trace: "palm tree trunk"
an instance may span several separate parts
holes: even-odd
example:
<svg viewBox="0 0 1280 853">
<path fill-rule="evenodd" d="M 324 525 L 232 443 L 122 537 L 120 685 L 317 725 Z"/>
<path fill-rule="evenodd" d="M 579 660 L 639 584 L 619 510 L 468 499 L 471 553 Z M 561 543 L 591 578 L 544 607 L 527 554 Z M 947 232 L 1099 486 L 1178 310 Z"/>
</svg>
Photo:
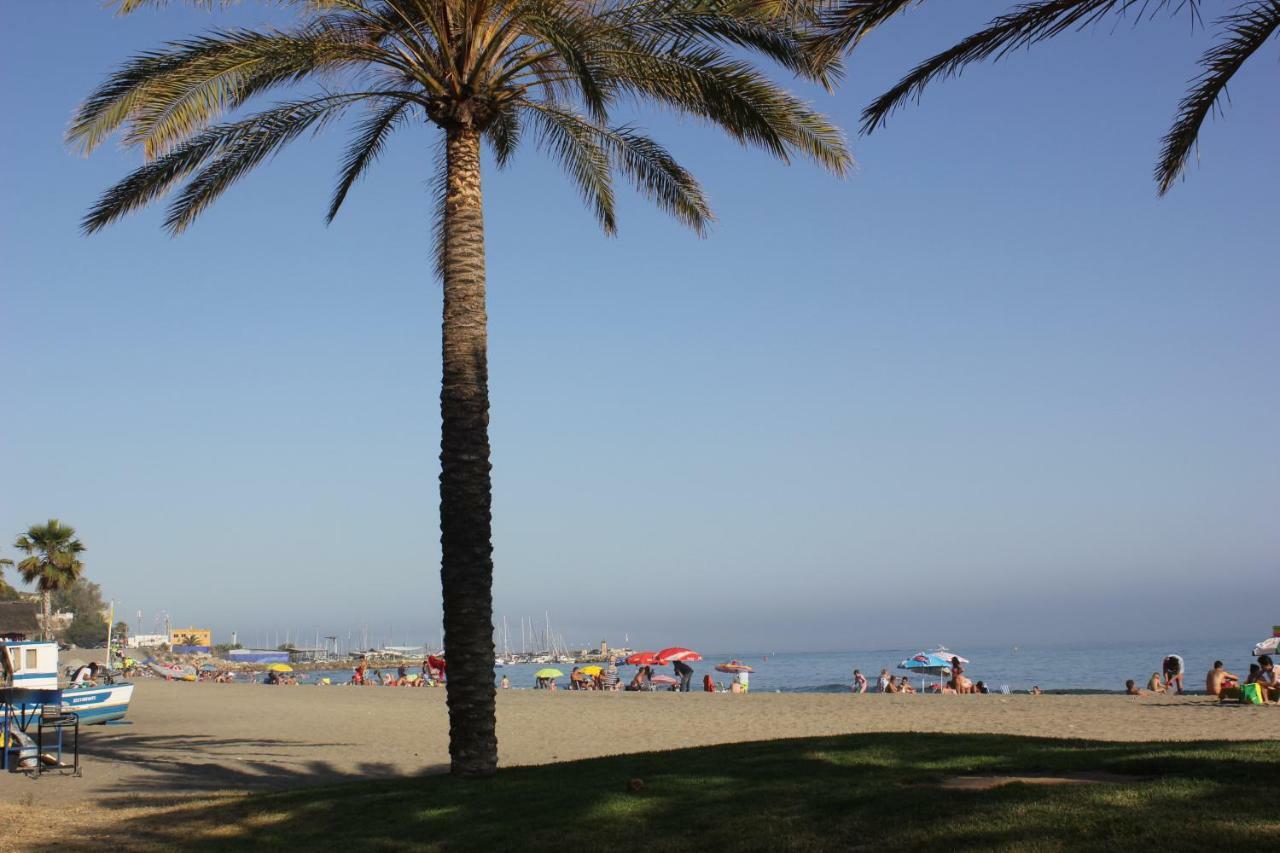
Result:
<svg viewBox="0 0 1280 853">
<path fill-rule="evenodd" d="M 51 624 L 51 592 L 48 590 L 42 590 L 42 609 L 43 613 L 42 634 L 42 640 L 47 642 L 52 638 Z"/>
<path fill-rule="evenodd" d="M 485 265 L 479 132 L 469 126 L 447 130 L 447 185 L 444 216 L 443 306 L 441 414 L 442 418 L 440 496 L 442 563 L 441 567 L 450 734 L 451 773 L 462 776 L 489 776 L 497 769 L 492 609 L 491 472 L 488 432 L 487 319 L 485 304 Z"/>
</svg>

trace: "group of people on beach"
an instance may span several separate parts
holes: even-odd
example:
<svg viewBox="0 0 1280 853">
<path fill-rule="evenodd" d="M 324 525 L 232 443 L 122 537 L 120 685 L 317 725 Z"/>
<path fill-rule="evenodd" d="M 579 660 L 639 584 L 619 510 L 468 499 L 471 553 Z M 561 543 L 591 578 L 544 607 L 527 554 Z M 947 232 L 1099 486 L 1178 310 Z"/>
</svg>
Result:
<svg viewBox="0 0 1280 853">
<path fill-rule="evenodd" d="M 429 658 L 422 661 L 420 672 L 410 674 L 408 665 L 402 664 L 398 666 L 395 673 L 383 673 L 380 668 L 370 669 L 365 660 L 361 659 L 353 669 L 349 684 L 359 686 L 435 687 L 443 685 L 445 678 L 445 667 L 438 662 Z"/>
<path fill-rule="evenodd" d="M 1280 677 L 1277 673 L 1272 658 L 1268 655 L 1260 655 L 1256 663 L 1249 664 L 1248 675 L 1242 680 L 1240 676 L 1226 670 L 1223 661 L 1215 660 L 1205 679 L 1205 690 L 1208 695 L 1224 700 L 1239 700 L 1252 691 L 1245 689 L 1250 685 L 1259 684 L 1256 693 L 1261 701 L 1280 702 Z M 1161 672 L 1153 672 L 1145 689 L 1138 687 L 1133 679 L 1127 680 L 1125 686 L 1127 695 L 1140 696 L 1169 693 L 1184 695 L 1184 669 L 1181 657 L 1171 654 L 1164 659 Z"/>
<path fill-rule="evenodd" d="M 882 668 L 874 691 L 871 691 L 869 681 L 859 668 L 853 671 L 852 692 L 861 694 L 872 692 L 892 694 L 914 694 L 918 692 L 912 685 L 908 675 L 895 676 L 886 668 Z M 983 681 L 974 682 L 965 676 L 963 662 L 957 657 L 952 656 L 949 668 L 950 676 L 948 680 L 927 688 L 936 693 L 949 694 L 985 694 L 991 692 Z"/>
</svg>

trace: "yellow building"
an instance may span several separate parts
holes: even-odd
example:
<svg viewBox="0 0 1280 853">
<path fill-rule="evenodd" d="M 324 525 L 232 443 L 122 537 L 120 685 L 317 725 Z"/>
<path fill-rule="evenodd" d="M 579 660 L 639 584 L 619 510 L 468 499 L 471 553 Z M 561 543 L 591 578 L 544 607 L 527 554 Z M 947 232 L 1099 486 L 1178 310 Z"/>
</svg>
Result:
<svg viewBox="0 0 1280 853">
<path fill-rule="evenodd" d="M 197 646 L 212 647 L 212 634 L 210 629 L 204 629 L 186 628 L 184 629 L 171 629 L 169 640 L 170 645 Z"/>
</svg>

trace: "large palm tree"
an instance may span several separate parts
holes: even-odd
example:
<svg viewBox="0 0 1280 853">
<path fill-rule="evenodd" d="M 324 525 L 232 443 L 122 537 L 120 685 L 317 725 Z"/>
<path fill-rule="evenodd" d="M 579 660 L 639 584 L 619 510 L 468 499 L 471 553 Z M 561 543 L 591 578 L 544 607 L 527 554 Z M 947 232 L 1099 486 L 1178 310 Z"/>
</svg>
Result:
<svg viewBox="0 0 1280 853">
<path fill-rule="evenodd" d="M 772 81 L 746 58 L 761 55 L 800 77 L 825 83 L 836 69 L 813 60 L 801 33 L 758 0 L 313 0 L 299 5 L 300 22 L 284 30 L 218 30 L 132 58 L 90 95 L 73 120 L 68 139 L 89 151 L 121 128 L 125 144 L 140 147 L 147 162 L 104 194 L 82 223 L 91 233 L 184 183 L 169 206 L 166 228 L 179 233 L 238 178 L 308 130 L 323 128 L 353 108 L 362 109 L 326 216 L 332 221 L 353 185 L 375 161 L 396 129 L 416 121 L 437 127 L 435 257 L 443 291 L 440 483 L 441 572 L 448 682 L 451 769 L 457 775 L 489 775 L 496 768 L 489 421 L 481 148 L 486 142 L 498 168 L 509 164 L 527 130 L 562 165 L 607 234 L 615 230 L 613 175 L 619 171 L 661 208 L 701 234 L 712 215 L 697 181 L 656 141 L 610 119 L 619 101 L 646 102 L 709 121 L 739 141 L 786 160 L 799 154 L 840 175 L 851 162 L 839 129 Z M 219 117 L 264 92 L 308 84 L 315 90 L 228 122 Z M 125 0 L 123 10 L 146 4 L 146 0 Z"/>
<path fill-rule="evenodd" d="M 1187 13 L 1197 22 L 1202 20 L 1204 5 L 1222 8 L 1216 19 L 1220 33 L 1199 59 L 1200 73 L 1192 81 L 1164 138 L 1154 172 L 1160 195 L 1164 195 L 1184 172 L 1205 119 L 1216 110 L 1230 80 L 1246 61 L 1280 29 L 1280 0 L 1053 0 L 1036 0 L 1014 6 L 1009 12 L 992 20 L 985 28 L 919 64 L 862 112 L 862 131 L 868 134 L 884 124 L 889 116 L 908 100 L 918 99 L 931 81 L 958 75 L 969 63 L 990 59 L 1000 59 L 1017 50 L 1071 30 L 1083 28 L 1111 16 L 1132 15 L 1138 22 L 1161 10 Z M 834 0 L 825 10 L 820 52 L 827 55 L 857 46 L 875 28 L 923 0 Z"/>
<path fill-rule="evenodd" d="M 75 536 L 75 529 L 51 518 L 45 525 L 34 525 L 16 539 L 14 547 L 29 556 L 17 563 L 17 569 L 25 583 L 34 583 L 42 598 L 42 638 L 47 641 L 51 635 L 51 595 L 55 591 L 69 587 L 78 580 L 83 570 L 83 563 L 78 557 L 86 548 Z"/>
</svg>

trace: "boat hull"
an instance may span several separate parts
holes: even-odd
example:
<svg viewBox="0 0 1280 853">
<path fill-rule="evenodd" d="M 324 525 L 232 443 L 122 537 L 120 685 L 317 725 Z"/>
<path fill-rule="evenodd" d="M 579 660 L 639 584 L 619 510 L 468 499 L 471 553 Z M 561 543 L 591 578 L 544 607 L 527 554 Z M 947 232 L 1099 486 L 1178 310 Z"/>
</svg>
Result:
<svg viewBox="0 0 1280 853">
<path fill-rule="evenodd" d="M 62 710 L 76 713 L 82 724 L 98 724 L 122 718 L 126 715 L 133 691 L 133 684 L 128 682 L 118 683 L 96 687 L 82 687 L 65 689 L 62 693 Z"/>
<path fill-rule="evenodd" d="M 133 684 L 126 682 L 119 682 L 114 684 L 92 687 L 72 687 L 61 690 L 61 711 L 75 713 L 82 725 L 100 724 L 120 719 L 126 715 L 133 691 Z M 42 707 L 27 706 L 22 711 L 23 716 L 33 720 L 41 714 Z"/>
</svg>

